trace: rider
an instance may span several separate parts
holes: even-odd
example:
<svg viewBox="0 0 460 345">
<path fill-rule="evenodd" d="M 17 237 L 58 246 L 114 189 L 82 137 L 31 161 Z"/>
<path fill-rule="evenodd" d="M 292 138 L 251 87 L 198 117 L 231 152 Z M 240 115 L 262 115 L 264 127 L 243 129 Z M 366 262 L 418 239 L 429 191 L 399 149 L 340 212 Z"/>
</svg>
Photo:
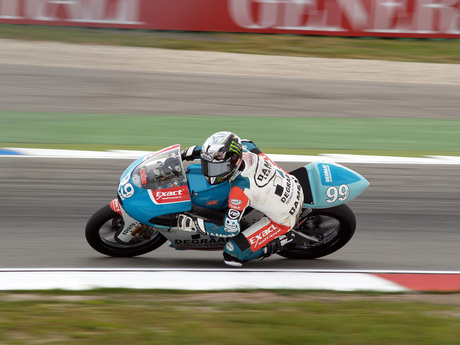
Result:
<svg viewBox="0 0 460 345">
<path fill-rule="evenodd" d="M 200 217 L 181 214 L 178 219 L 178 227 L 183 230 L 205 233 L 214 236 L 231 238 L 225 246 L 223 255 L 226 264 L 239 267 L 245 262 L 256 259 L 267 257 L 281 249 L 284 245 L 292 240 L 292 236 L 289 232 L 295 225 L 302 209 L 303 193 L 297 178 L 287 173 L 260 151 L 253 142 L 240 139 L 236 134 L 229 132 L 218 132 L 209 137 L 202 146 L 193 146 L 182 151 L 182 160 L 193 160 L 201 157 L 201 169 L 207 181 L 212 185 L 229 181 L 231 189 L 229 195 L 228 210 L 222 224 L 216 224 Z M 240 222 L 248 206 L 265 214 L 261 219 L 242 232 Z"/>
</svg>

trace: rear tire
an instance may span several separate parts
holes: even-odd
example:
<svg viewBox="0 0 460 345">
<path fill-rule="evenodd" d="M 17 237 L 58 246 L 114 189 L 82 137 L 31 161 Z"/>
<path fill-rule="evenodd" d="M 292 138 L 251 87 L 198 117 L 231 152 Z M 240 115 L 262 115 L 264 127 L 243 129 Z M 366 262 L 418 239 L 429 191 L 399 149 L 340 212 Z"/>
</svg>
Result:
<svg viewBox="0 0 460 345">
<path fill-rule="evenodd" d="M 294 240 L 286 245 L 278 254 L 289 259 L 313 259 L 325 256 L 335 252 L 343 247 L 353 237 L 356 227 L 356 219 L 354 213 L 348 206 L 343 204 L 332 208 L 322 209 L 316 209 L 308 216 L 306 221 L 296 230 L 311 236 L 322 238 L 323 243 L 317 243 L 307 240 L 299 235 L 295 235 Z"/>
<path fill-rule="evenodd" d="M 151 238 L 135 244 L 118 244 L 114 237 L 116 233 L 123 225 L 123 220 L 121 216 L 110 208 L 110 205 L 106 205 L 94 213 L 92 217 L 88 220 L 85 231 L 85 236 L 87 241 L 94 250 L 106 255 L 116 257 L 130 257 L 142 255 L 152 251 L 156 249 L 166 242 L 167 239 L 161 234 L 157 232 L 152 235 Z"/>
</svg>

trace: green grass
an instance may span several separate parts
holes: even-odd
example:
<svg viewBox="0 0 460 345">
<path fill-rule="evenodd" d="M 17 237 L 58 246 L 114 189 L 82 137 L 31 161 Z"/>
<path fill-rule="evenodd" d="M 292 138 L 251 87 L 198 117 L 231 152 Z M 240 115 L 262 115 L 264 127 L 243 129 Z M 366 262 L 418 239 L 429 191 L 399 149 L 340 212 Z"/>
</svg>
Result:
<svg viewBox="0 0 460 345">
<path fill-rule="evenodd" d="M 242 117 L 235 121 L 235 117 L 213 117 L 211 122 L 209 116 L 175 116 L 119 114 L 39 113 L 0 112 L 0 135 L 2 147 L 44 147 L 78 149 L 121 149 L 152 150 L 177 143 L 184 146 L 200 144 L 213 132 L 224 130 L 234 131 L 244 138 L 249 138 L 268 153 L 312 154 L 321 153 L 351 153 L 408 156 L 420 156 L 428 154 L 455 155 L 460 154 L 460 141 L 457 136 L 460 131 L 460 119 L 391 119 L 357 118 Z"/>
<path fill-rule="evenodd" d="M 246 292 L 242 300 L 237 293 L 233 293 L 231 302 L 219 301 L 219 296 L 226 295 L 184 293 L 152 292 L 121 292 L 58 293 L 54 295 L 44 293 L 22 294 L 0 293 L 0 341 L 1 345 L 18 344 L 133 344 L 189 344 L 206 345 L 250 343 L 255 345 L 282 344 L 328 344 L 344 345 L 351 344 L 408 345 L 457 344 L 460 336 L 460 307 L 458 303 L 452 306 L 427 302 L 399 302 L 390 298 L 383 302 L 366 295 L 304 292 L 292 292 L 288 297 L 273 292 L 267 302 L 267 296 L 256 292 Z"/>
<path fill-rule="evenodd" d="M 315 57 L 389 60 L 394 61 L 408 61 L 442 63 L 460 63 L 460 40 L 406 39 L 357 38 L 318 36 L 235 33 L 210 33 L 132 30 L 100 29 L 65 27 L 30 26 L 22 25 L 0 24 L 0 38 L 28 40 L 56 41 L 79 44 L 89 44 L 146 47 L 186 50 L 213 51 L 258 54 Z"/>
</svg>

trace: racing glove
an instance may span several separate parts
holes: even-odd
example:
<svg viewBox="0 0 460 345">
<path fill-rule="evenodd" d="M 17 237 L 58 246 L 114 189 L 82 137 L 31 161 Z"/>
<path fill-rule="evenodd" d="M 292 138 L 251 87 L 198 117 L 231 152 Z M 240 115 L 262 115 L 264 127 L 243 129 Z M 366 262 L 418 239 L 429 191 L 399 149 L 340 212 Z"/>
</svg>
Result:
<svg viewBox="0 0 460 345">
<path fill-rule="evenodd" d="M 207 233 L 205 227 L 205 221 L 203 218 L 195 217 L 190 216 L 185 214 L 180 214 L 178 217 L 177 223 L 177 227 L 178 229 L 183 231 L 200 233 L 205 234 Z"/>
<path fill-rule="evenodd" d="M 182 161 L 191 161 L 195 159 L 200 158 L 201 146 L 195 146 L 197 145 L 193 146 L 192 146 L 185 149 L 181 152 L 181 157 Z"/>
</svg>

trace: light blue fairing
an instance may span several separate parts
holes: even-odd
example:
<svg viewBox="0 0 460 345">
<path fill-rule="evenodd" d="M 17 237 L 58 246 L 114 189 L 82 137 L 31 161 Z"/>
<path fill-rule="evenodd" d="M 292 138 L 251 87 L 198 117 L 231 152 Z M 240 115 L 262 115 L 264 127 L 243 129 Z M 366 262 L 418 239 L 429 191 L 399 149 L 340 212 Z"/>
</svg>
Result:
<svg viewBox="0 0 460 345">
<path fill-rule="evenodd" d="M 314 162 L 304 167 L 307 171 L 308 175 L 313 199 L 313 203 L 305 203 L 303 207 L 316 208 L 330 208 L 347 202 L 353 199 L 359 195 L 368 187 L 369 183 L 363 176 L 350 169 L 335 163 Z"/>
<path fill-rule="evenodd" d="M 180 157 L 180 145 L 176 145 L 142 157 L 131 164 L 121 176 L 118 188 L 118 197 L 124 209 L 131 217 L 144 224 L 155 225 L 151 220 L 156 217 L 164 215 L 189 211 L 192 209 L 192 203 L 197 206 L 218 210 L 227 206 L 230 187 L 228 182 L 213 186 L 207 183 L 201 171 L 201 166 L 197 164 L 189 165 L 186 174 Z M 169 174 L 165 176 L 164 171 L 167 165 L 176 168 L 168 170 Z"/>
<path fill-rule="evenodd" d="M 228 205 L 228 198 L 230 191 L 230 186 L 228 182 L 215 185 L 210 185 L 206 180 L 202 173 L 200 164 L 193 164 L 188 166 L 187 177 L 192 198 L 192 203 L 197 206 L 217 210 L 224 208 Z"/>
</svg>

